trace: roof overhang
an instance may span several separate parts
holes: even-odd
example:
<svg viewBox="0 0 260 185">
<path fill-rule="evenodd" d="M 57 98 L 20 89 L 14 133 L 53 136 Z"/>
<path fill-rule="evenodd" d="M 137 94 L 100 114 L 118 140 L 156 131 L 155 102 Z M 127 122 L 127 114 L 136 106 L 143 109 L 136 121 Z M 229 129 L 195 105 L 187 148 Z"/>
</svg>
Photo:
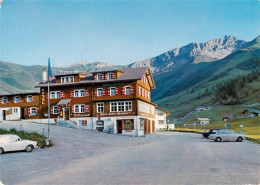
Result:
<svg viewBox="0 0 260 185">
<path fill-rule="evenodd" d="M 149 84 L 151 89 L 155 90 L 156 88 L 156 87 L 152 74 L 150 70 L 150 68 L 148 68 L 146 72 L 147 77 L 148 81 Z"/>
</svg>

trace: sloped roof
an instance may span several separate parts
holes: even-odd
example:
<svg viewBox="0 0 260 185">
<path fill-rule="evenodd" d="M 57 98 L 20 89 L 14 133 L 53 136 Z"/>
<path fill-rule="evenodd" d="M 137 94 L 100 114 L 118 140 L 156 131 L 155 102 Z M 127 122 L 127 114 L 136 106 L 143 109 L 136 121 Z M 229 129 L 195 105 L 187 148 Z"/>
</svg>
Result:
<svg viewBox="0 0 260 185">
<path fill-rule="evenodd" d="M 65 86 L 74 85 L 89 84 L 108 83 L 116 82 L 120 81 L 137 80 L 141 80 L 144 75 L 146 74 L 150 76 L 150 80 L 148 80 L 152 89 L 154 89 L 156 88 L 150 71 L 149 67 L 140 67 L 138 68 L 131 68 L 121 69 L 119 70 L 123 72 L 117 79 L 103 80 L 98 80 L 98 81 L 93 79 L 93 75 L 89 73 L 87 75 L 85 78 L 78 82 L 60 83 L 56 83 L 56 80 L 53 78 L 50 83 L 50 86 Z M 41 82 L 35 87 L 47 87 L 48 83 L 46 82 Z M 110 72 L 108 71 L 99 71 L 100 73 L 103 72 Z M 112 70 L 110 71 L 114 71 L 116 70 Z M 95 73 L 97 72 L 92 72 Z"/>
<path fill-rule="evenodd" d="M 209 121 L 211 119 L 207 118 L 197 118 L 197 120 L 202 121 Z"/>
<path fill-rule="evenodd" d="M 260 111 L 259 111 L 255 109 L 246 109 L 246 110 L 242 112 L 245 113 L 247 111 L 253 113 L 255 113 L 260 114 Z"/>
</svg>

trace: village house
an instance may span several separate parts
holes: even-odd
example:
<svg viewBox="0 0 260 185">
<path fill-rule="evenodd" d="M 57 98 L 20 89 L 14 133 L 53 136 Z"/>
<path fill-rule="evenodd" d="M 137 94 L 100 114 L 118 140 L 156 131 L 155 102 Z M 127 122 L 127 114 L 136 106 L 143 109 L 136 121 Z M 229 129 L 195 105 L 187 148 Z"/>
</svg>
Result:
<svg viewBox="0 0 260 185">
<path fill-rule="evenodd" d="M 260 111 L 259 111 L 255 109 L 247 109 L 243 111 L 242 114 L 246 114 L 248 118 L 249 117 L 255 117 L 260 116 Z"/>
<path fill-rule="evenodd" d="M 208 118 L 197 118 L 195 122 L 195 124 L 202 125 L 209 124 L 210 119 Z"/>
<path fill-rule="evenodd" d="M 39 119 L 39 113 L 40 99 L 39 92 L 32 92 L 30 93 L 20 93 L 12 94 L 0 95 L 0 120 L 12 120 L 31 119 Z"/>
<path fill-rule="evenodd" d="M 236 120 L 236 116 L 232 114 L 231 115 L 224 117 L 223 116 L 223 121 L 235 121 Z"/>
<path fill-rule="evenodd" d="M 166 120 L 168 119 L 166 119 L 169 114 L 170 114 L 170 112 L 159 107 L 156 107 L 155 110 L 155 118 L 156 130 L 162 130 L 167 129 L 167 125 Z"/>
</svg>

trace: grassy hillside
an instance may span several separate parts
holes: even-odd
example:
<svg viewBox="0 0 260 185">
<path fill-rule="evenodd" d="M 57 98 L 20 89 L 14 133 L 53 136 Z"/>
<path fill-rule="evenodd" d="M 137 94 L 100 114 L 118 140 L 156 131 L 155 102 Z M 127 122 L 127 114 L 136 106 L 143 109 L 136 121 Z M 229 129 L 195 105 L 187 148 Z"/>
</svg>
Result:
<svg viewBox="0 0 260 185">
<path fill-rule="evenodd" d="M 42 66 L 24 66 L 11 63 L 3 62 L 0 61 L 0 84 L 1 86 L 0 90 L 0 94 L 12 93 L 15 92 L 36 91 L 38 90 L 33 87 L 41 80 L 42 76 Z"/>
<path fill-rule="evenodd" d="M 219 103 L 214 102 L 215 92 L 208 92 L 220 82 L 227 81 L 235 78 L 239 75 L 246 75 L 257 69 L 260 69 L 260 47 L 259 40 L 258 38 L 252 41 L 248 47 L 238 51 L 221 60 L 216 62 L 195 64 L 161 74 L 155 75 L 155 79 L 158 91 L 153 93 L 155 102 L 160 106 L 170 111 L 171 112 L 170 119 L 183 116 L 192 110 L 196 107 L 201 105 L 206 106 L 219 105 Z M 259 80 L 251 84 L 247 84 L 249 95 L 241 100 L 241 104 L 260 102 L 260 98 L 256 94 L 260 92 L 260 83 Z"/>
</svg>

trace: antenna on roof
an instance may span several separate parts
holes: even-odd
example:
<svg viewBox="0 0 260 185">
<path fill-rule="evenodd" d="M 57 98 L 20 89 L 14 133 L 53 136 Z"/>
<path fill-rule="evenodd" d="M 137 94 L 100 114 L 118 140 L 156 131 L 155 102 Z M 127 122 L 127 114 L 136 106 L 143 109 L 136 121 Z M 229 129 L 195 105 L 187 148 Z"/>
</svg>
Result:
<svg viewBox="0 0 260 185">
<path fill-rule="evenodd" d="M 81 62 L 80 69 L 81 71 L 80 72 L 82 73 L 82 53 L 81 56 Z"/>
</svg>

